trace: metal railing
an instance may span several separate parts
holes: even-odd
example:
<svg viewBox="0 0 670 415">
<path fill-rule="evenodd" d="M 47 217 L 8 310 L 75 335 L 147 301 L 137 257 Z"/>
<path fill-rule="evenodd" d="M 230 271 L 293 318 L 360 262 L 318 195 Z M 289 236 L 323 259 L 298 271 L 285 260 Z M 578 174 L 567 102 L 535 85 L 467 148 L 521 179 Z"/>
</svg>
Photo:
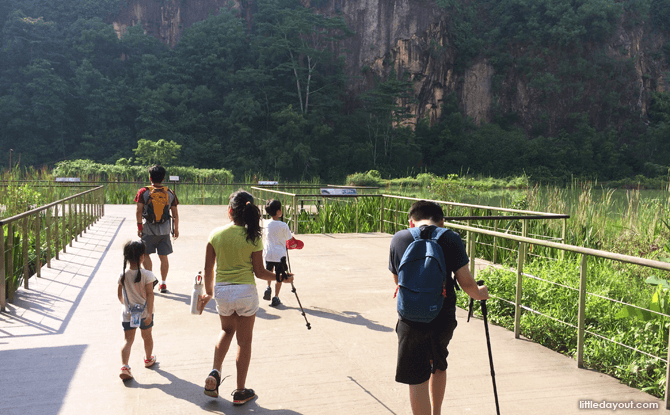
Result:
<svg viewBox="0 0 670 415">
<path fill-rule="evenodd" d="M 294 234 L 298 234 L 300 230 L 300 224 L 308 221 L 310 219 L 300 220 L 301 214 L 309 216 L 317 215 L 321 210 L 327 206 L 329 200 L 347 200 L 354 204 L 354 225 L 353 229 L 355 233 L 359 232 L 360 219 L 359 210 L 357 209 L 359 200 L 364 199 L 382 199 L 384 195 L 374 194 L 347 195 L 309 194 L 300 194 L 280 191 L 269 188 L 254 186 L 250 188 L 253 195 L 259 201 L 256 203 L 262 206 L 269 200 L 276 199 L 282 203 L 284 219 Z"/>
<path fill-rule="evenodd" d="M 105 195 L 103 186 L 98 186 L 91 189 L 36 208 L 8 218 L 0 220 L 0 278 L 0 311 L 5 311 L 7 299 L 11 300 L 17 287 L 14 283 L 22 279 L 24 288 L 29 289 L 29 279 L 33 273 L 40 278 L 43 260 L 50 269 L 52 257 L 58 259 L 60 251 L 66 252 L 67 246 L 73 242 L 104 214 Z M 34 262 L 31 261 L 31 254 L 34 254 Z"/>
<path fill-rule="evenodd" d="M 565 244 L 568 215 L 439 201 L 433 201 L 445 207 L 449 228 L 465 233 L 465 243 L 470 259 L 470 271 L 474 275 L 478 252 L 476 236 L 487 236 L 493 239 L 494 250 L 493 261 L 495 265 L 495 248 L 499 240 L 517 245 L 511 249 L 516 249 L 516 269 L 509 270 L 516 273 L 516 285 L 513 300 L 494 297 L 514 306 L 514 336 L 519 339 L 521 332 L 521 312 L 529 312 L 541 315 L 573 328 L 577 331 L 577 345 L 575 357 L 579 368 L 584 368 L 585 335 L 593 336 L 655 359 L 666 364 L 666 379 L 670 379 L 670 345 L 665 359 L 642 350 L 638 347 L 623 344 L 586 328 L 586 296 L 598 297 L 614 303 L 641 309 L 666 318 L 670 316 L 587 291 L 589 257 L 621 262 L 670 272 L 670 263 Z M 534 279 L 561 286 L 578 293 L 576 325 L 533 309 L 522 303 L 524 279 Z M 523 271 L 529 255 L 530 246 L 555 250 L 562 259 L 567 251 L 579 258 L 579 284 L 577 288 L 538 278 Z M 408 227 L 407 217 L 409 208 L 403 208 L 403 203 L 413 202 L 421 199 L 387 195 L 375 195 L 381 197 L 378 220 L 379 231 L 393 233 Z M 531 221 L 561 220 L 560 237 L 532 234 L 529 230 Z M 289 193 L 282 193 L 290 206 L 291 213 L 297 212 L 301 198 L 309 196 Z M 502 221 L 519 221 L 520 230 L 501 232 L 497 225 Z M 666 408 L 670 410 L 670 382 L 666 382 L 665 395 Z M 493 227 L 472 226 L 483 221 L 493 221 Z M 465 209 L 468 215 L 453 215 L 456 209 Z M 263 189 L 266 193 L 257 195 L 266 199 L 271 196 L 271 191 Z M 297 231 L 297 221 L 292 214 L 289 218 L 296 227 L 291 229 Z M 360 194 L 357 198 L 372 197 Z M 476 216 L 475 213 L 484 213 L 484 216 Z M 511 215 L 498 215 L 504 212 Z"/>
<path fill-rule="evenodd" d="M 521 236 L 511 235 L 463 225 L 451 222 L 448 227 L 471 233 L 484 234 L 518 242 L 518 256 L 516 268 L 516 281 L 515 297 L 513 301 L 497 298 L 514 305 L 514 336 L 519 339 L 522 310 L 539 314 L 566 325 L 577 329 L 577 343 L 576 358 L 578 367 L 584 368 L 584 341 L 586 333 L 591 335 L 653 358 L 666 363 L 666 379 L 670 379 L 670 344 L 666 358 L 659 357 L 625 344 L 620 343 L 594 332 L 586 330 L 586 295 L 592 295 L 610 301 L 629 306 L 669 318 L 668 314 L 660 313 L 597 294 L 587 292 L 586 288 L 588 280 L 588 257 L 606 259 L 670 272 L 670 263 L 653 260 L 571 245 Z M 563 286 L 566 288 L 578 291 L 578 301 L 577 326 L 556 318 L 541 313 L 522 304 L 523 285 L 524 277 L 529 278 L 540 279 L 523 272 L 528 250 L 530 245 L 537 246 L 542 246 L 576 254 L 581 256 L 578 288 Z M 475 245 L 472 239 L 468 244 L 471 268 L 474 268 L 476 257 Z M 666 409 L 670 409 L 670 383 L 666 381 L 665 392 Z M 541 280 L 550 283 L 560 285 L 552 281 Z"/>
</svg>

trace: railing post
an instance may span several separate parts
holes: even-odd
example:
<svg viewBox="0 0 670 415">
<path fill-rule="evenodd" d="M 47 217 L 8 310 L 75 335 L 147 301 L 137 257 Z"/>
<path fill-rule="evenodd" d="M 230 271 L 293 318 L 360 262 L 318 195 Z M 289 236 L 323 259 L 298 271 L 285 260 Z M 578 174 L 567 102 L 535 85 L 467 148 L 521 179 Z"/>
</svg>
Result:
<svg viewBox="0 0 670 415">
<path fill-rule="evenodd" d="M 41 258 L 41 219 L 39 211 L 35 217 L 34 229 L 35 235 L 35 244 L 36 262 L 35 267 L 36 265 L 36 276 L 41 278 L 41 265 L 42 267 Z"/>
<path fill-rule="evenodd" d="M 583 368 L 584 341 L 585 321 L 585 306 L 586 294 L 587 272 L 587 255 L 582 253 L 582 258 L 580 268 L 579 295 L 578 314 L 578 325 L 577 348 L 577 364 L 579 368 Z"/>
<path fill-rule="evenodd" d="M 358 197 L 355 197 L 355 209 L 356 213 L 355 218 L 356 223 L 355 224 L 356 226 L 355 233 L 359 233 L 359 208 Z"/>
<path fill-rule="evenodd" d="M 0 222 L 0 312 L 4 312 L 6 308 L 6 273 L 5 256 L 4 229 L 4 225 Z"/>
<path fill-rule="evenodd" d="M 522 302 L 523 282 L 523 269 L 525 258 L 526 243 L 519 242 L 518 255 L 516 288 L 515 305 L 514 337 L 518 339 L 520 336 L 521 302 Z M 525 225 L 527 221 L 524 221 L 523 234 L 526 234 L 527 230 Z"/>
<path fill-rule="evenodd" d="M 493 251 L 492 260 L 493 264 L 496 264 L 497 260 L 497 237 L 494 236 L 493 241 Z M 495 220 L 494 223 L 494 232 L 497 232 L 498 230 L 498 220 Z"/>
<path fill-rule="evenodd" d="M 58 204 L 54 204 L 54 227 L 55 225 L 54 234 L 54 243 L 55 257 L 58 261 L 59 257 L 60 245 L 61 238 L 59 230 L 58 211 Z"/>
<path fill-rule="evenodd" d="M 85 207 L 86 215 L 86 224 L 85 222 L 86 228 L 84 229 L 88 230 L 91 228 L 92 220 L 91 221 L 92 216 L 91 207 L 91 193 L 87 193 L 86 196 L 86 203 Z"/>
<path fill-rule="evenodd" d="M 66 217 L 65 201 L 63 201 L 62 208 L 62 242 L 63 250 L 64 254 L 66 251 L 67 242 L 66 231 L 67 226 L 66 225 L 67 222 Z"/>
<path fill-rule="evenodd" d="M 566 237 L 567 233 L 567 218 L 563 218 L 562 221 L 562 226 L 561 243 L 565 244 Z M 561 250 L 560 255 L 561 260 L 563 260 L 565 256 L 565 250 Z"/>
<path fill-rule="evenodd" d="M 28 280 L 29 278 L 28 249 L 28 219 L 27 215 L 22 222 L 22 244 L 23 264 L 24 284 L 24 288 L 28 290 L 29 286 Z"/>
<path fill-rule="evenodd" d="M 384 233 L 384 196 L 382 195 L 380 199 L 381 199 L 380 208 L 380 233 Z"/>
<path fill-rule="evenodd" d="M 46 240 L 47 266 L 49 268 L 51 268 L 51 259 L 52 251 L 51 246 L 52 242 L 51 233 L 51 207 L 45 209 L 45 218 Z"/>
<path fill-rule="evenodd" d="M 71 248 L 73 245 L 73 215 L 72 208 L 73 204 L 72 203 L 72 199 L 68 199 L 68 227 L 70 231 L 69 244 Z"/>
<path fill-rule="evenodd" d="M 397 216 L 399 208 L 399 201 L 400 200 L 396 199 L 396 205 L 394 215 L 394 234 L 397 233 L 397 224 L 398 226 L 397 220 Z"/>
<path fill-rule="evenodd" d="M 324 217 L 322 229 L 322 233 L 325 234 L 326 226 L 326 216 L 328 215 L 324 215 Z M 327 207 L 328 199 L 324 197 L 323 198 L 324 212 L 327 211 Z"/>
<path fill-rule="evenodd" d="M 14 247 L 14 227 L 13 223 L 8 223 L 8 233 L 7 248 L 9 255 L 7 266 L 7 272 L 9 273 L 10 285 L 10 291 L 8 297 L 10 301 L 13 297 L 14 285 L 14 257 L 13 253 Z"/>
<path fill-rule="evenodd" d="M 294 229 L 294 234 L 297 235 L 299 226 L 298 225 L 298 218 L 297 201 L 297 197 L 294 193 L 293 198 L 293 209 L 292 216 L 294 219 L 293 227 Z"/>
<path fill-rule="evenodd" d="M 471 250 L 473 245 L 470 244 L 472 237 L 472 232 L 468 230 L 467 232 L 466 230 L 467 248 L 467 252 L 468 257 L 472 258 L 472 252 Z M 472 216 L 473 212 L 471 207 L 469 210 L 469 216 Z M 467 226 L 471 227 L 471 220 L 467 220 Z"/>
<path fill-rule="evenodd" d="M 474 239 L 468 239 L 468 243 L 469 247 L 468 248 L 470 263 L 470 272 L 473 277 L 475 277 L 476 270 L 475 269 L 475 250 Z"/>
</svg>

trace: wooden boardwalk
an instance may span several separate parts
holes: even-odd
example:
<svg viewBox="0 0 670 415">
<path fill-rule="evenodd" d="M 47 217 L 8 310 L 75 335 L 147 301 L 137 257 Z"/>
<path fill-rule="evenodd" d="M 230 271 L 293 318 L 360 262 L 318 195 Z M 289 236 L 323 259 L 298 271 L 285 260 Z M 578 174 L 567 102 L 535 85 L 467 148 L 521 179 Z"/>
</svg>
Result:
<svg viewBox="0 0 670 415">
<path fill-rule="evenodd" d="M 394 286 L 387 268 L 390 234 L 301 235 L 305 249 L 291 252 L 290 261 L 296 276 L 295 286 L 312 328 L 308 331 L 290 287 L 282 288 L 282 306 L 275 309 L 262 300 L 256 323 L 248 386 L 255 389 L 259 398 L 241 407 L 233 407 L 229 394 L 234 388 L 234 346 L 224 362 L 224 375 L 233 374 L 220 388 L 221 398 L 212 399 L 202 394 L 204 379 L 211 368 L 213 347 L 220 326 L 212 303 L 201 317 L 188 314 L 193 278 L 204 262 L 204 249 L 210 230 L 228 221 L 223 206 L 180 206 L 181 236 L 174 244 L 167 294 L 157 294 L 154 335 L 158 365 L 146 370 L 142 363 L 142 342 L 138 333 L 131 355 L 131 366 L 135 379 L 125 384 L 118 378 L 122 337 L 115 283 L 123 266 L 121 246 L 135 235 L 134 206 L 106 205 L 106 215 L 46 268 L 41 279 L 31 278 L 31 290 L 20 290 L 6 312 L 0 315 L 0 415 L 99 414 L 271 414 L 275 415 L 372 414 L 410 414 L 407 386 L 394 383 L 396 351 Z M 576 361 L 526 340 L 515 340 L 512 333 L 499 327 L 490 327 L 501 414 L 581 414 L 580 401 L 654 403 L 663 408 L 663 401 L 623 385 L 609 376 L 576 368 Z M 496 414 L 483 323 L 479 318 L 466 324 L 464 310 L 458 310 L 459 324 L 451 344 L 444 414 Z M 666 410 L 618 410 L 614 413 L 658 413 Z M 265 282 L 258 281 L 261 294 Z"/>
</svg>

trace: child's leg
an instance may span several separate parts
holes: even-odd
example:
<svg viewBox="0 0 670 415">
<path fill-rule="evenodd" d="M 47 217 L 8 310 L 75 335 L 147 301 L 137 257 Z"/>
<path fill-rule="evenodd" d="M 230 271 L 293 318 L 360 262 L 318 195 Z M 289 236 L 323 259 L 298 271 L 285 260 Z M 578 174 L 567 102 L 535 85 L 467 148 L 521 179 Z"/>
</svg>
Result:
<svg viewBox="0 0 670 415">
<path fill-rule="evenodd" d="M 145 356 L 146 359 L 150 359 L 152 355 L 153 349 L 154 344 L 152 334 L 152 327 L 149 327 L 149 328 L 141 330 L 141 334 L 144 342 Z"/>
<path fill-rule="evenodd" d="M 122 363 L 124 365 L 128 365 L 131 348 L 134 341 L 136 330 L 135 328 L 128 330 L 124 331 L 124 344 L 121 351 Z"/>
<path fill-rule="evenodd" d="M 280 282 L 276 282 L 275 287 L 275 297 L 278 297 L 281 289 L 282 283 Z"/>
</svg>

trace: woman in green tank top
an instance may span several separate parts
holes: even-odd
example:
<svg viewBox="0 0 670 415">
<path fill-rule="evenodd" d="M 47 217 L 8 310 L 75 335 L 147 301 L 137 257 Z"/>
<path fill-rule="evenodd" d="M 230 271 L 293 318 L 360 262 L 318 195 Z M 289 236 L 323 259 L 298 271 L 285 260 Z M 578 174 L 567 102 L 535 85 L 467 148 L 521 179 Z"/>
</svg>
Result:
<svg viewBox="0 0 670 415">
<path fill-rule="evenodd" d="M 221 330 L 215 348 L 213 368 L 205 382 L 205 395 L 218 397 L 218 388 L 221 382 L 221 370 L 224 359 L 234 336 L 238 345 L 237 362 L 237 387 L 233 394 L 233 403 L 237 405 L 244 404 L 256 396 L 254 391 L 245 387 L 247 374 L 250 362 L 253 328 L 258 307 L 258 296 L 254 277 L 271 281 L 276 279 L 275 274 L 265 269 L 262 258 L 263 244 L 261 238 L 261 214 L 250 193 L 240 190 L 230 196 L 228 213 L 231 223 L 225 226 L 214 229 L 210 235 L 206 250 L 204 277 L 206 294 L 198 300 L 198 309 L 201 314 L 206 305 L 214 297 L 221 322 Z M 293 282 L 293 277 L 290 273 L 286 282 Z"/>
</svg>

